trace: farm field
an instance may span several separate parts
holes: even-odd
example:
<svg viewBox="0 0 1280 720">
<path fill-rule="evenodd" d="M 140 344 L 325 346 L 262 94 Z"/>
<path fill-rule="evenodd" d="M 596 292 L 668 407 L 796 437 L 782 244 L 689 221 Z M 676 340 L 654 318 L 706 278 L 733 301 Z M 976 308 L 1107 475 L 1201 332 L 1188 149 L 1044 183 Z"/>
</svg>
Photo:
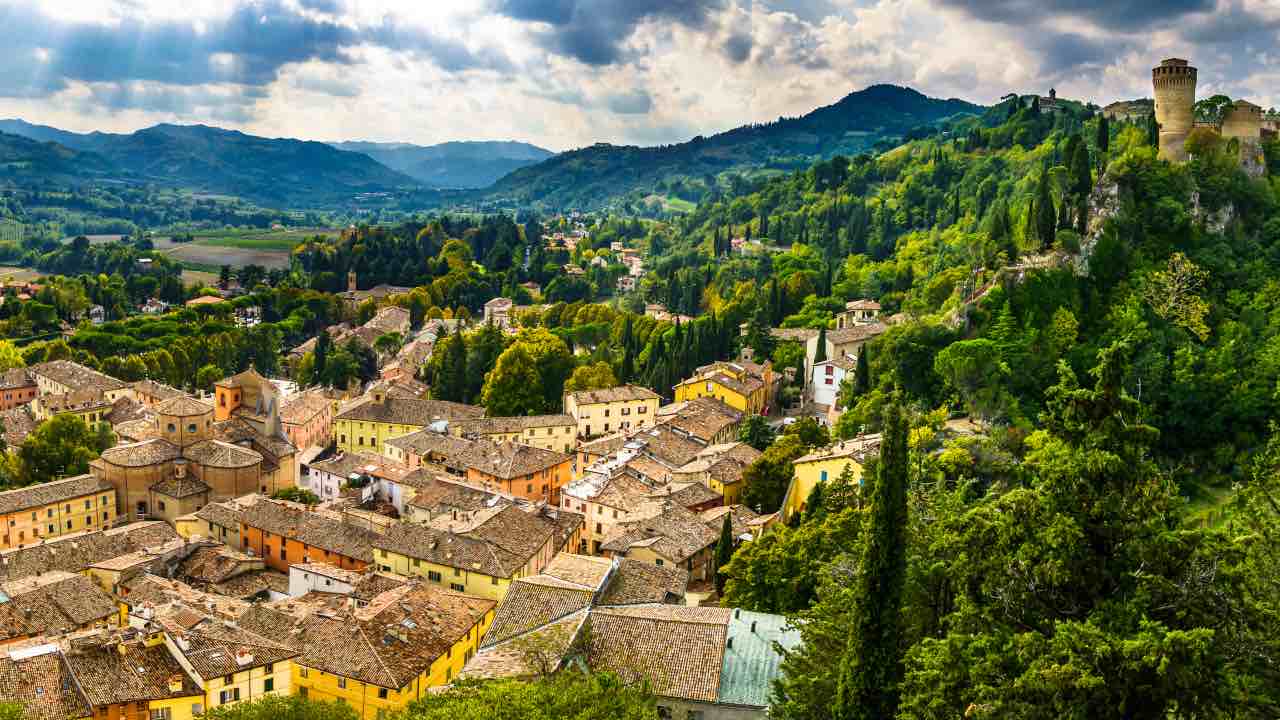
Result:
<svg viewBox="0 0 1280 720">
<path fill-rule="evenodd" d="M 186 265 L 201 269 L 226 265 L 237 267 L 254 264 L 271 269 L 289 267 L 291 250 L 299 243 L 313 236 L 332 236 L 337 234 L 337 230 L 325 228 L 291 228 L 276 230 L 255 229 L 246 231 L 240 229 L 200 231 L 194 233 L 195 239 L 190 242 L 174 242 L 170 236 L 158 235 L 152 239 L 156 250 L 167 254 Z M 120 235 L 95 235 L 88 237 L 91 243 L 106 243 L 120 239 Z"/>
</svg>

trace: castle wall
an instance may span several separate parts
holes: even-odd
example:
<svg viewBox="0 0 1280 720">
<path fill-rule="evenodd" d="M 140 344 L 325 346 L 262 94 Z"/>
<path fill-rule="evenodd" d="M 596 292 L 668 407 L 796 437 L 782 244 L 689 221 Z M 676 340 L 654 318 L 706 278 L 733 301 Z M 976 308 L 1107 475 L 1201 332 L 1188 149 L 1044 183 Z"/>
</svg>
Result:
<svg viewBox="0 0 1280 720">
<path fill-rule="evenodd" d="M 1236 138 L 1241 139 L 1261 137 L 1262 119 L 1262 112 L 1261 108 L 1247 103 L 1239 102 L 1228 111 L 1224 117 L 1221 131 L 1224 138 L 1229 139 Z"/>
</svg>

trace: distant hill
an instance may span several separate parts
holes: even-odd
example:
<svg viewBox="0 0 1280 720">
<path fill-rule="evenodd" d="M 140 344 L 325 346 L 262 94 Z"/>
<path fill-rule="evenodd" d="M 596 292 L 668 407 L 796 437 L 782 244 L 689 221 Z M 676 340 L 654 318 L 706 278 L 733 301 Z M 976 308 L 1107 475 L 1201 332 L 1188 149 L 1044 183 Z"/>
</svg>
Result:
<svg viewBox="0 0 1280 720">
<path fill-rule="evenodd" d="M 934 123 L 959 114 L 981 114 L 986 108 L 957 99 L 934 99 L 908 88 L 877 84 L 797 118 L 784 118 L 772 123 L 744 126 L 705 138 L 700 136 L 676 145 L 645 147 L 599 144 L 557 155 L 541 163 L 515 171 L 497 182 L 488 193 L 489 200 L 554 207 L 589 209 L 607 205 L 623 196 L 637 197 L 656 192 L 662 194 L 683 178 L 700 181 L 725 171 L 744 171 L 763 168 L 796 169 L 838 154 L 851 155 L 871 150 L 879 143 L 897 140 L 913 128 Z"/>
<path fill-rule="evenodd" d="M 419 185 L 413 178 L 391 169 L 364 154 L 340 150 L 325 143 L 285 139 L 265 138 L 203 125 L 158 125 L 129 134 L 78 134 L 16 120 L 0 121 L 0 131 L 19 134 L 34 141 L 57 143 L 64 153 L 52 153 L 45 164 L 53 168 L 53 156 L 71 153 L 91 153 L 96 159 L 92 169 L 121 180 L 154 183 L 218 194 L 238 196 L 272 207 L 319 206 L 346 199 L 358 193 L 383 191 Z"/>
<path fill-rule="evenodd" d="M 429 186 L 444 188 L 484 188 L 513 171 L 542 161 L 553 156 L 553 152 L 527 143 L 508 141 L 466 141 L 424 146 L 402 143 L 348 142 L 332 143 L 337 149 L 365 154 L 386 166 L 412 177 Z"/>
<path fill-rule="evenodd" d="M 68 183 L 110 174 L 113 169 L 111 162 L 95 154 L 77 151 L 54 142 L 39 141 L 27 137 L 0 131 L 0 181 L 23 183 L 46 181 Z"/>
</svg>

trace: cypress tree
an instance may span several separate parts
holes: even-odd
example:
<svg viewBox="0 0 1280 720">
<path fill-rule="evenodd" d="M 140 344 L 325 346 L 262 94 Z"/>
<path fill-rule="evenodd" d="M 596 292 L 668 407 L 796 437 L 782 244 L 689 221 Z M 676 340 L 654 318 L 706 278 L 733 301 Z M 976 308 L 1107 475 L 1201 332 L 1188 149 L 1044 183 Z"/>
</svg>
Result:
<svg viewBox="0 0 1280 720">
<path fill-rule="evenodd" d="M 806 522 L 816 517 L 821 517 L 823 514 L 823 483 L 820 482 L 815 484 L 806 501 L 803 514 L 803 520 Z"/>
<path fill-rule="evenodd" d="M 1159 148 L 1159 125 L 1156 120 L 1153 112 L 1152 114 L 1147 116 L 1146 130 L 1147 138 L 1147 142 L 1149 146 Z"/>
<path fill-rule="evenodd" d="M 1050 194 L 1048 178 L 1042 175 L 1039 185 L 1038 194 L 1035 205 L 1036 213 L 1034 221 L 1041 250 L 1047 249 L 1052 243 L 1056 235 L 1057 215 L 1053 200 Z"/>
<path fill-rule="evenodd" d="M 841 660 L 833 714 L 839 720 L 878 720 L 896 717 L 902 673 L 900 613 L 906 570 L 907 489 L 908 479 L 908 425 L 900 407 L 895 404 L 885 409 L 884 434 L 869 500 L 870 507 L 861 562 L 857 578 L 857 604 L 852 613 L 849 643 Z"/>
<path fill-rule="evenodd" d="M 436 384 L 432 389 L 432 398 L 457 402 L 466 402 L 469 398 L 464 397 L 467 383 L 467 351 L 464 338 L 458 325 L 453 336 L 449 339 L 445 348 L 440 371 L 436 380 Z"/>
<path fill-rule="evenodd" d="M 313 378 L 315 382 L 323 382 L 325 377 L 325 370 L 327 363 L 327 359 L 332 343 L 332 339 L 327 330 L 322 329 L 317 339 L 316 345 L 313 357 Z"/>
<path fill-rule="evenodd" d="M 827 360 L 826 343 L 826 327 L 819 328 L 820 329 L 817 341 L 817 346 L 815 351 L 814 362 L 817 363 Z"/>
<path fill-rule="evenodd" d="M 859 351 L 855 372 L 854 387 L 855 395 L 859 397 L 869 391 L 870 387 L 869 360 L 869 346 L 864 344 Z"/>
<path fill-rule="evenodd" d="M 720 537 L 715 550 L 715 561 L 716 565 L 715 584 L 717 593 L 722 595 L 727 577 L 722 570 L 731 561 L 734 550 L 734 545 L 731 520 L 731 513 L 725 512 Z"/>
<path fill-rule="evenodd" d="M 1069 158 L 1071 163 L 1072 189 L 1073 194 L 1086 196 L 1092 191 L 1092 183 L 1091 164 L 1087 145 L 1083 142 L 1079 142 L 1076 147 L 1073 156 Z"/>
<path fill-rule="evenodd" d="M 1105 114 L 1099 118 L 1095 140 L 1095 145 L 1100 155 L 1109 151 L 1109 140 L 1110 136 L 1109 121 Z"/>
</svg>

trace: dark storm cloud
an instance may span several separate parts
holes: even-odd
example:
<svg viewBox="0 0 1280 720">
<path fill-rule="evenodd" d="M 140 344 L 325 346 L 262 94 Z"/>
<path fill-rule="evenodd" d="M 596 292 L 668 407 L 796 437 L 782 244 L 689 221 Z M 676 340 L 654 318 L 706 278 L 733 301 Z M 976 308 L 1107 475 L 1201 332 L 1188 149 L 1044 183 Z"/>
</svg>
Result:
<svg viewBox="0 0 1280 720">
<path fill-rule="evenodd" d="M 588 65 L 599 66 L 614 64 L 623 58 L 623 46 L 640 24 L 650 21 L 660 21 L 698 28 L 705 26 L 713 12 L 725 6 L 725 0 L 494 0 L 493 7 L 497 13 L 513 19 L 551 26 L 534 30 L 534 37 L 541 47 L 557 54 L 574 58 Z"/>
<path fill-rule="evenodd" d="M 727 57 L 735 63 L 741 63 L 746 61 L 750 56 L 754 44 L 752 36 L 748 33 L 736 33 L 729 36 L 724 45 L 724 50 Z"/>
<path fill-rule="evenodd" d="M 1037 23 L 1049 16 L 1064 15 L 1086 19 L 1106 29 L 1133 29 L 1164 24 L 1187 14 L 1213 10 L 1217 0 L 1162 0 L 1158 2 L 1147 2 L 1136 0 L 939 0 L 939 4 L 958 9 L 977 19 L 988 21 L 1024 25 Z"/>
<path fill-rule="evenodd" d="M 1028 41 L 1029 47 L 1039 53 L 1044 66 L 1060 73 L 1065 73 L 1087 66 L 1106 64 L 1126 50 L 1127 43 L 1110 40 L 1096 40 L 1072 33 L 1055 33 L 1043 31 L 1035 33 Z"/>
<path fill-rule="evenodd" d="M 653 103 L 652 98 L 648 92 L 642 89 L 624 93 L 619 93 L 608 96 L 605 103 L 607 108 L 611 111 L 618 114 L 638 115 L 648 113 L 652 107 Z"/>
<path fill-rule="evenodd" d="M 1190 23 L 1184 32 L 1185 37 L 1193 42 L 1218 45 L 1223 44 L 1237 45 L 1244 44 L 1251 44 L 1269 47 L 1280 45 L 1280 18 L 1271 18 L 1263 17 L 1244 8 L 1237 3 L 1231 3 L 1218 12 L 1204 17 L 1198 22 Z"/>
<path fill-rule="evenodd" d="M 500 53 L 475 54 L 459 43 L 416 29 L 400 28 L 390 18 L 375 28 L 356 28 L 325 18 L 308 17 L 279 0 L 257 0 L 240 4 L 223 17 L 205 23 L 198 29 L 190 22 L 156 21 L 126 15 L 113 25 L 54 20 L 41 14 L 37 5 L 13 5 L 0 9 L 0 41 L 7 50 L 0 64 L 0 95 L 28 97 L 57 92 L 69 81 L 118 85 L 139 81 L 189 87 L 228 82 L 246 88 L 263 87 L 275 81 L 285 65 L 313 61 L 342 65 L 352 64 L 349 49 L 369 44 L 424 56 L 449 73 L 475 69 L 508 69 L 510 63 Z M 337 8 L 337 3 L 313 0 L 305 4 L 315 9 Z"/>
</svg>

